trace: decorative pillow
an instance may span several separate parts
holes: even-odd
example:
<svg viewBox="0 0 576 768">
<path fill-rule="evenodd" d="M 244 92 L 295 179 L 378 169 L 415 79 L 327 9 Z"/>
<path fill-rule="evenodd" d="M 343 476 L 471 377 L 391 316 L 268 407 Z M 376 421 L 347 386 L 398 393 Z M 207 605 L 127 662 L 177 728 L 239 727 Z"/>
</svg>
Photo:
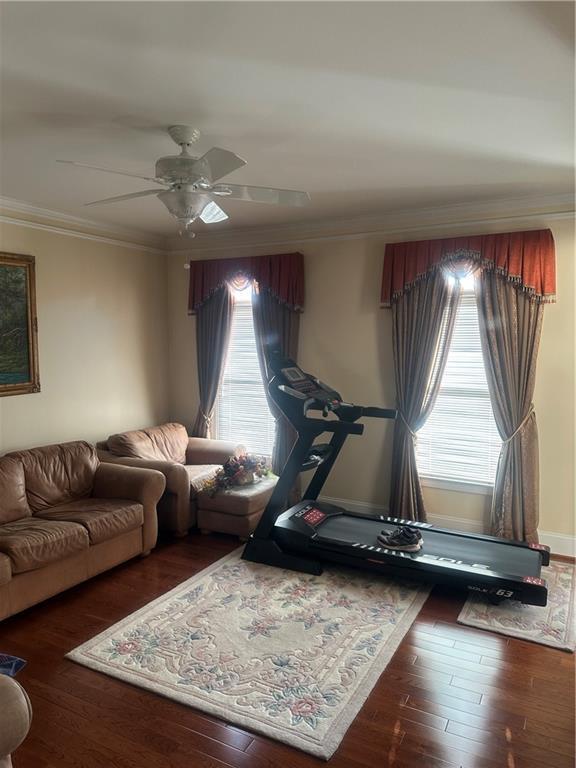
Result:
<svg viewBox="0 0 576 768">
<path fill-rule="evenodd" d="M 11 522 L 22 518 L 31 516 L 31 511 L 29 507 L 26 494 L 24 468 L 21 462 L 14 458 L 6 456 L 0 459 L 0 524 Z"/>
</svg>

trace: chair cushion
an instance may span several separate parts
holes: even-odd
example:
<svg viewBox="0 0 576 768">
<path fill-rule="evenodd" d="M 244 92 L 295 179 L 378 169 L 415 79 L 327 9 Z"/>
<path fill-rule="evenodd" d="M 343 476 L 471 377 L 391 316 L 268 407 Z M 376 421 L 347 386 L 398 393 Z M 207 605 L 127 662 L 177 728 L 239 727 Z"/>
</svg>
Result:
<svg viewBox="0 0 576 768">
<path fill-rule="evenodd" d="M 0 524 L 10 522 L 25 517 L 29 517 L 31 513 L 26 496 L 24 468 L 20 461 L 8 456 L 0 458 Z"/>
<path fill-rule="evenodd" d="M 99 462 L 94 447 L 83 441 L 65 443 L 45 446 L 23 451 L 13 452 L 8 455 L 21 461 L 24 468 L 26 491 L 28 503 L 33 513 L 70 500 L 90 495 L 95 472 Z"/>
<path fill-rule="evenodd" d="M 200 493 L 206 481 L 211 479 L 221 467 L 221 465 L 215 464 L 200 464 L 196 465 L 186 465 L 185 469 L 190 481 L 190 497 L 193 499 Z"/>
<path fill-rule="evenodd" d="M 159 426 L 111 435 L 107 441 L 108 448 L 113 454 L 118 456 L 170 461 L 185 464 L 188 435 L 186 429 L 183 425 L 175 423 L 168 423 Z"/>
<path fill-rule="evenodd" d="M 7 583 L 11 580 L 12 576 L 12 569 L 11 562 L 9 557 L 5 555 L 0 553 L 0 586 Z"/>
<path fill-rule="evenodd" d="M 75 553 L 88 548 L 89 544 L 88 534 L 85 528 L 73 522 L 61 522 L 42 520 L 33 516 L 8 523 L 0 526 L 0 552 L 8 556 L 11 561 L 13 574 L 34 570 L 52 562 L 60 560 Z"/>
<path fill-rule="evenodd" d="M 38 513 L 35 517 L 47 520 L 68 521 L 80 524 L 87 530 L 91 544 L 96 544 L 142 526 L 144 517 L 142 504 L 120 499 L 107 499 L 85 498 L 56 506 Z"/>
<path fill-rule="evenodd" d="M 229 490 L 218 492 L 213 496 L 204 491 L 198 494 L 197 505 L 199 509 L 221 512 L 231 515 L 247 516 L 263 510 L 271 496 L 277 480 L 276 476 L 272 478 L 264 477 L 259 482 L 249 485 L 235 487 Z"/>
</svg>

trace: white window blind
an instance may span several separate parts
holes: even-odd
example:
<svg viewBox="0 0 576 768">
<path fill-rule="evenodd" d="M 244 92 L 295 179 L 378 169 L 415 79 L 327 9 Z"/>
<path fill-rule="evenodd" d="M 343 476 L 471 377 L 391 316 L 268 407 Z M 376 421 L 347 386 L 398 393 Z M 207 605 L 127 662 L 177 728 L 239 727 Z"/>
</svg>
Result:
<svg viewBox="0 0 576 768">
<path fill-rule="evenodd" d="M 249 285 L 245 290 L 234 291 L 235 301 L 233 313 L 230 344 L 226 360 L 222 381 L 215 408 L 215 432 L 217 438 L 236 442 L 245 446 L 249 452 L 271 457 L 275 432 L 275 423 L 268 406 L 258 360 L 251 305 L 252 289 Z"/>
<path fill-rule="evenodd" d="M 417 434 L 416 451 L 418 470 L 422 477 L 493 486 L 502 443 L 493 416 L 481 349 L 477 308 L 474 293 L 473 277 L 462 280 L 462 294 L 450 347 L 437 401 L 427 422 Z"/>
</svg>

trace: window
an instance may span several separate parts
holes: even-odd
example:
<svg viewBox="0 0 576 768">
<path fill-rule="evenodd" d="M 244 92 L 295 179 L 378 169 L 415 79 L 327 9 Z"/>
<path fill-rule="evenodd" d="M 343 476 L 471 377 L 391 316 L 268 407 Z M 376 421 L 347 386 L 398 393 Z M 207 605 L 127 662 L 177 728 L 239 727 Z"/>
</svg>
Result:
<svg viewBox="0 0 576 768">
<path fill-rule="evenodd" d="M 424 478 L 493 486 L 502 443 L 493 416 L 481 349 L 478 316 L 474 292 L 474 277 L 470 276 L 461 281 L 462 292 L 451 343 L 437 401 L 427 422 L 417 434 L 416 455 L 419 473 Z"/>
<path fill-rule="evenodd" d="M 236 442 L 245 446 L 249 452 L 271 456 L 275 433 L 275 422 L 268 407 L 258 359 L 252 313 L 252 287 L 250 283 L 245 289 L 233 291 L 235 302 L 232 322 L 230 344 L 225 364 L 222 381 L 215 408 L 215 432 L 217 438 Z"/>
</svg>

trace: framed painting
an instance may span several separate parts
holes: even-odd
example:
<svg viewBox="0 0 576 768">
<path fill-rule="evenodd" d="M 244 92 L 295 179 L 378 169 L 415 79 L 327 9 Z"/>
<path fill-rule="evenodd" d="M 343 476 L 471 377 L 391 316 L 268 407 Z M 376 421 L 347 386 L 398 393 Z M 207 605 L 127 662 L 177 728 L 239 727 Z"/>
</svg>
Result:
<svg viewBox="0 0 576 768">
<path fill-rule="evenodd" d="M 35 280 L 35 258 L 30 256 L 0 253 L 0 396 L 6 396 L 40 392 L 37 341 L 37 326 Z"/>
</svg>

